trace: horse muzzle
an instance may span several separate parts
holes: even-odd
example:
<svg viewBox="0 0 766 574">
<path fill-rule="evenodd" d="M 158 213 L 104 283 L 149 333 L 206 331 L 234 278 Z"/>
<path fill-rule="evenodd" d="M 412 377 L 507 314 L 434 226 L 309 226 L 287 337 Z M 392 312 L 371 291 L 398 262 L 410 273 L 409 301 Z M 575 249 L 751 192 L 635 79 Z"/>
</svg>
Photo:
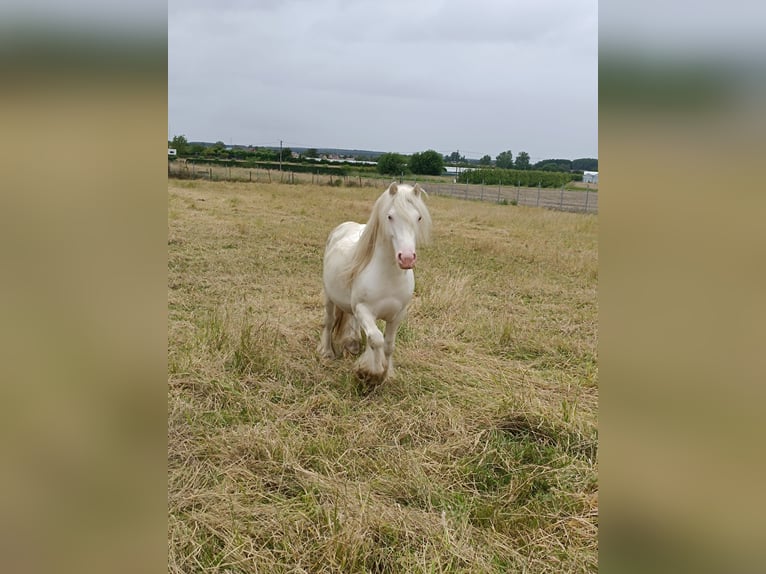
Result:
<svg viewBox="0 0 766 574">
<path fill-rule="evenodd" d="M 397 255 L 397 263 L 401 269 L 411 269 L 415 266 L 416 254 L 414 251 L 410 253 L 398 252 Z"/>
</svg>

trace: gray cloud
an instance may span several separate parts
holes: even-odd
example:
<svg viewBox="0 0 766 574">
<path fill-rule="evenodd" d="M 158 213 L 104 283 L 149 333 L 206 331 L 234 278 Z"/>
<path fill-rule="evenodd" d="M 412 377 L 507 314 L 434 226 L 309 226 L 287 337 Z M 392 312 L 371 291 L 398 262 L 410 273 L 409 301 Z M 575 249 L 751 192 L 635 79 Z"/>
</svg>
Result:
<svg viewBox="0 0 766 574">
<path fill-rule="evenodd" d="M 424 1 L 419 3 L 321 0 L 313 2 L 294 0 L 286 2 L 170 2 L 168 16 L 169 68 L 169 135 L 182 133 L 192 140 L 219 140 L 261 145 L 284 141 L 293 146 L 340 147 L 409 152 L 431 148 L 448 153 L 456 149 L 478 155 L 527 150 L 533 158 L 597 156 L 597 18 L 595 2 L 556 2 L 524 3 L 484 0 L 472 2 Z"/>
</svg>

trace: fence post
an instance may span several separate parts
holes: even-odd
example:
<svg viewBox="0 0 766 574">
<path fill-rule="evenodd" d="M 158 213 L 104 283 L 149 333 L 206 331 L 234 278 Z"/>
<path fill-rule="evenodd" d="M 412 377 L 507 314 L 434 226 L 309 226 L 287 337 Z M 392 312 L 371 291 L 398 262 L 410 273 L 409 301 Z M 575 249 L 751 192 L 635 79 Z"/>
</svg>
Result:
<svg viewBox="0 0 766 574">
<path fill-rule="evenodd" d="M 501 185 L 503 184 L 499 183 L 498 185 L 497 200 L 498 205 L 500 203 L 500 199 Z"/>
<path fill-rule="evenodd" d="M 585 208 L 586 213 L 588 210 L 588 204 L 589 192 L 589 188 L 586 188 L 586 193 Z"/>
<path fill-rule="evenodd" d="M 541 182 L 538 182 L 538 189 L 537 198 L 537 202 L 536 206 L 539 207 L 540 199 Z"/>
<path fill-rule="evenodd" d="M 482 181 L 482 185 L 481 189 L 480 200 L 483 201 L 484 189 L 484 181 Z"/>
<path fill-rule="evenodd" d="M 210 167 L 209 170 L 209 178 L 212 182 L 213 177 L 212 176 L 212 167 Z"/>
<path fill-rule="evenodd" d="M 560 209 L 563 209 L 563 202 L 564 188 L 563 183 L 561 188 L 560 205 Z"/>
<path fill-rule="evenodd" d="M 517 180 L 517 186 L 516 201 L 517 205 L 519 204 L 520 194 L 520 180 Z"/>
<path fill-rule="evenodd" d="M 466 182 L 464 192 L 464 199 L 467 199 L 468 186 L 468 182 Z"/>
</svg>

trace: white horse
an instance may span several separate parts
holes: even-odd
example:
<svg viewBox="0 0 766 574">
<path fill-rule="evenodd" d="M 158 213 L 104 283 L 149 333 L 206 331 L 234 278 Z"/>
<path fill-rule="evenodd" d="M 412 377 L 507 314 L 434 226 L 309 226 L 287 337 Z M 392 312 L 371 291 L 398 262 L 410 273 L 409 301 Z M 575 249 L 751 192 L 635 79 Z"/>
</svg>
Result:
<svg viewBox="0 0 766 574">
<path fill-rule="evenodd" d="M 376 201 L 367 224 L 343 222 L 330 233 L 325 249 L 323 275 L 325 298 L 325 317 L 318 352 L 324 358 L 332 359 L 337 356 L 333 343 L 333 333 L 340 334 L 340 347 L 356 355 L 360 349 L 360 327 L 366 336 L 366 349 L 356 362 L 356 371 L 360 377 L 379 383 L 393 374 L 392 354 L 394 350 L 397 328 L 406 315 L 407 306 L 414 292 L 414 268 L 416 261 L 416 246 L 429 238 L 431 218 L 423 199 L 426 193 L 419 185 L 397 185 L 394 181 Z M 375 325 L 378 319 L 386 321 L 385 337 Z"/>
</svg>

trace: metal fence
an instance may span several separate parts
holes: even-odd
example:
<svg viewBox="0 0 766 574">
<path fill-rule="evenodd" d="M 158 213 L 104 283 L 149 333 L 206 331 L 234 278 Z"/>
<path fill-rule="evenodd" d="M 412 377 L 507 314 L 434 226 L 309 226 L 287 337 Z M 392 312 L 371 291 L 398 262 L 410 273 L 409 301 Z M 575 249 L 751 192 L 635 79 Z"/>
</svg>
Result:
<svg viewBox="0 0 766 574">
<path fill-rule="evenodd" d="M 598 213 L 598 193 L 588 187 L 584 190 L 576 190 L 541 188 L 532 188 L 513 186 L 474 184 L 462 184 L 458 183 L 446 184 L 429 182 L 425 187 L 428 192 L 432 194 L 461 198 L 467 200 L 490 201 L 503 204 L 533 206 L 566 211 L 593 213 Z"/>
<path fill-rule="evenodd" d="M 488 201 L 500 204 L 532 206 L 571 212 L 598 213 L 598 193 L 596 189 L 591 189 L 591 184 L 581 184 L 586 188 L 576 190 L 560 188 L 556 189 L 536 187 L 532 188 L 516 186 L 473 184 L 428 181 L 421 184 L 429 194 L 478 201 Z M 168 177 L 189 179 L 207 179 L 213 181 L 228 181 L 326 185 L 334 186 L 383 188 L 390 184 L 391 179 L 364 177 L 360 175 L 350 175 L 302 173 L 261 168 L 249 168 L 192 164 L 177 160 L 168 162 Z"/>
</svg>

